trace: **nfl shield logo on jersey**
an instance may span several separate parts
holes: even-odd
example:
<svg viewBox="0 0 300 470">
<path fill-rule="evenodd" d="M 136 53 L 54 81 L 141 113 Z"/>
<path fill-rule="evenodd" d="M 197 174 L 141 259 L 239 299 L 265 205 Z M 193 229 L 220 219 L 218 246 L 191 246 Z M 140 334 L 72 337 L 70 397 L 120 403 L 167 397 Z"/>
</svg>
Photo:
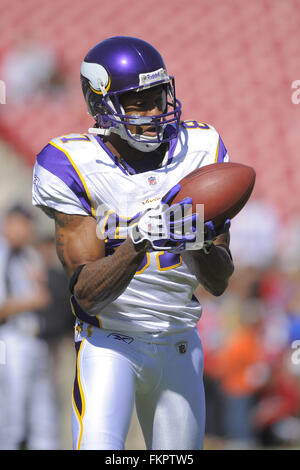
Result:
<svg viewBox="0 0 300 470">
<path fill-rule="evenodd" d="M 148 176 L 148 181 L 149 185 L 156 185 L 157 183 L 157 177 L 155 176 L 150 176 L 149 178 Z"/>
</svg>

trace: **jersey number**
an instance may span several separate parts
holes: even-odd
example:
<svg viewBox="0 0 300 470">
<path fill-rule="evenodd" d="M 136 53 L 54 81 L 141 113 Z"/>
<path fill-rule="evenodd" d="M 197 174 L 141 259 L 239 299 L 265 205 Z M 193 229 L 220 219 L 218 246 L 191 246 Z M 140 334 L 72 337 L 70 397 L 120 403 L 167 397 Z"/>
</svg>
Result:
<svg viewBox="0 0 300 470">
<path fill-rule="evenodd" d="M 163 251 L 159 251 L 156 256 L 157 266 L 159 271 L 164 271 L 168 270 L 173 269 L 180 266 L 182 262 L 182 257 L 178 254 L 171 253 Z M 60 139 L 62 143 L 67 143 L 71 141 L 91 141 L 88 135 L 84 134 L 79 134 L 80 136 L 76 137 L 72 137 L 64 136 Z M 136 274 L 140 274 L 144 272 L 150 264 L 150 256 L 147 252 Z M 188 123 L 196 123 L 196 121 L 188 121 Z"/>
<path fill-rule="evenodd" d="M 189 129 L 208 129 L 210 128 L 209 125 L 206 124 L 198 121 L 183 121 L 182 124 L 183 127 Z"/>
<path fill-rule="evenodd" d="M 161 252 L 157 252 L 156 257 L 157 266 L 159 271 L 164 271 L 172 269 L 179 267 L 182 263 L 182 259 L 181 255 L 167 252 L 165 251 L 159 251 Z M 150 264 L 150 254 L 147 252 L 136 274 L 140 274 L 144 272 L 148 267 Z"/>
<path fill-rule="evenodd" d="M 90 142 L 91 140 L 88 135 L 84 134 L 77 134 L 82 136 L 80 137 L 74 137 L 62 136 L 60 139 L 62 143 L 67 143 L 71 141 L 88 141 Z"/>
</svg>

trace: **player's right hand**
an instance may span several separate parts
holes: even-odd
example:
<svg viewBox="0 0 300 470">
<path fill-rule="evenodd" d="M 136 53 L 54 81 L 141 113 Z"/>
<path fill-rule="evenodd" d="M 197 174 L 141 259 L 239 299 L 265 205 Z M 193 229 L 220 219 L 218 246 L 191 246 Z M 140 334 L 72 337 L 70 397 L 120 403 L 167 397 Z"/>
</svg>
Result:
<svg viewBox="0 0 300 470">
<path fill-rule="evenodd" d="M 161 251 L 162 247 L 166 251 L 183 251 L 188 243 L 196 241 L 196 230 L 197 214 L 189 214 L 192 203 L 192 198 L 186 198 L 179 202 L 171 206 L 169 205 L 180 190 L 180 185 L 177 184 L 163 196 L 160 203 L 154 208 L 150 208 L 141 213 L 134 224 L 129 229 L 129 235 L 134 244 L 139 244 L 147 240 L 149 243 L 152 251 Z"/>
</svg>

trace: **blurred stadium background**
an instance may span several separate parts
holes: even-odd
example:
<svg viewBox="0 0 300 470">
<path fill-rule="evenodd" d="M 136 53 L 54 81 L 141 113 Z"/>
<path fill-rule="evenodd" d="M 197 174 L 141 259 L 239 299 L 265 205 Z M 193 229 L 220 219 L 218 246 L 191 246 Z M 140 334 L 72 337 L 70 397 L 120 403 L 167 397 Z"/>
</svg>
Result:
<svg viewBox="0 0 300 470">
<path fill-rule="evenodd" d="M 300 29 L 300 0 L 253 0 L 247 3 L 236 0 L 199 0 L 192 2 L 177 0 L 153 0 L 149 2 L 116 0 L 106 4 L 92 0 L 53 0 L 49 2 L 26 0 L 13 3 L 8 0 L 0 0 L 0 78 L 6 85 L 6 102 L 0 105 L 0 209 L 2 213 L 11 203 L 21 200 L 30 206 L 32 166 L 36 155 L 52 137 L 73 132 L 86 132 L 92 122 L 87 114 L 80 87 L 79 72 L 81 60 L 93 45 L 109 36 L 128 35 L 143 38 L 158 48 L 165 60 L 169 73 L 175 74 L 177 95 L 183 103 L 183 118 L 212 124 L 220 133 L 232 160 L 253 166 L 257 173 L 257 182 L 251 201 L 232 224 L 232 249 L 237 268 L 227 294 L 216 300 L 199 291 L 204 304 L 203 320 L 199 324 L 207 357 L 207 381 L 212 393 L 208 408 L 209 418 L 206 448 L 228 448 L 235 445 L 222 426 L 218 427 L 213 417 L 223 389 L 223 371 L 218 354 L 227 345 L 226 340 L 243 325 L 250 324 L 249 311 L 262 311 L 260 325 L 260 345 L 264 345 L 264 359 L 248 358 L 251 366 L 264 365 L 270 375 L 275 374 L 275 382 L 281 378 L 275 367 L 281 362 L 286 376 L 275 391 L 261 372 L 254 375 L 262 378 L 249 388 L 255 400 L 256 423 L 265 438 L 259 438 L 256 445 L 299 446 L 299 395 L 300 365 L 292 361 L 293 341 L 299 340 L 300 300 L 299 290 L 300 254 L 300 175 L 299 154 L 300 105 L 292 102 L 292 83 L 300 77 L 299 59 Z M 58 369 L 59 401 L 62 411 L 60 448 L 70 448 L 69 398 L 73 376 L 73 352 L 71 339 L 67 336 L 60 346 L 61 361 Z M 128 449 L 144 449 L 137 422 L 134 418 L 127 444 Z M 41 214 L 36 214 L 38 237 L 52 232 L 52 223 Z M 261 417 L 259 406 L 270 396 L 274 406 L 272 418 Z M 251 302 L 247 315 L 243 307 Z M 274 405 L 275 397 L 282 407 Z M 297 392 L 291 399 L 291 389 Z"/>
</svg>

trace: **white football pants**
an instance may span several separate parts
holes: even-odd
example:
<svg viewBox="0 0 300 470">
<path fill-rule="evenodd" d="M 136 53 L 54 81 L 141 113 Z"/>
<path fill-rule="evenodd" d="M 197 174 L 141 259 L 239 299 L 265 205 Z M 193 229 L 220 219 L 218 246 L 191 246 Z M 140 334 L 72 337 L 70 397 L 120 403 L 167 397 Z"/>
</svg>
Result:
<svg viewBox="0 0 300 470">
<path fill-rule="evenodd" d="M 73 411 L 72 424 L 74 449 L 124 449 L 124 445 L 129 428 L 135 400 L 137 412 L 147 449 L 182 450 L 202 449 L 205 423 L 205 403 L 203 383 L 203 355 L 201 342 L 196 329 L 178 334 L 171 334 L 159 339 L 149 334 L 141 336 L 126 335 L 112 331 L 100 329 L 83 324 L 83 329 L 76 337 L 77 363 L 73 394 Z"/>
</svg>

